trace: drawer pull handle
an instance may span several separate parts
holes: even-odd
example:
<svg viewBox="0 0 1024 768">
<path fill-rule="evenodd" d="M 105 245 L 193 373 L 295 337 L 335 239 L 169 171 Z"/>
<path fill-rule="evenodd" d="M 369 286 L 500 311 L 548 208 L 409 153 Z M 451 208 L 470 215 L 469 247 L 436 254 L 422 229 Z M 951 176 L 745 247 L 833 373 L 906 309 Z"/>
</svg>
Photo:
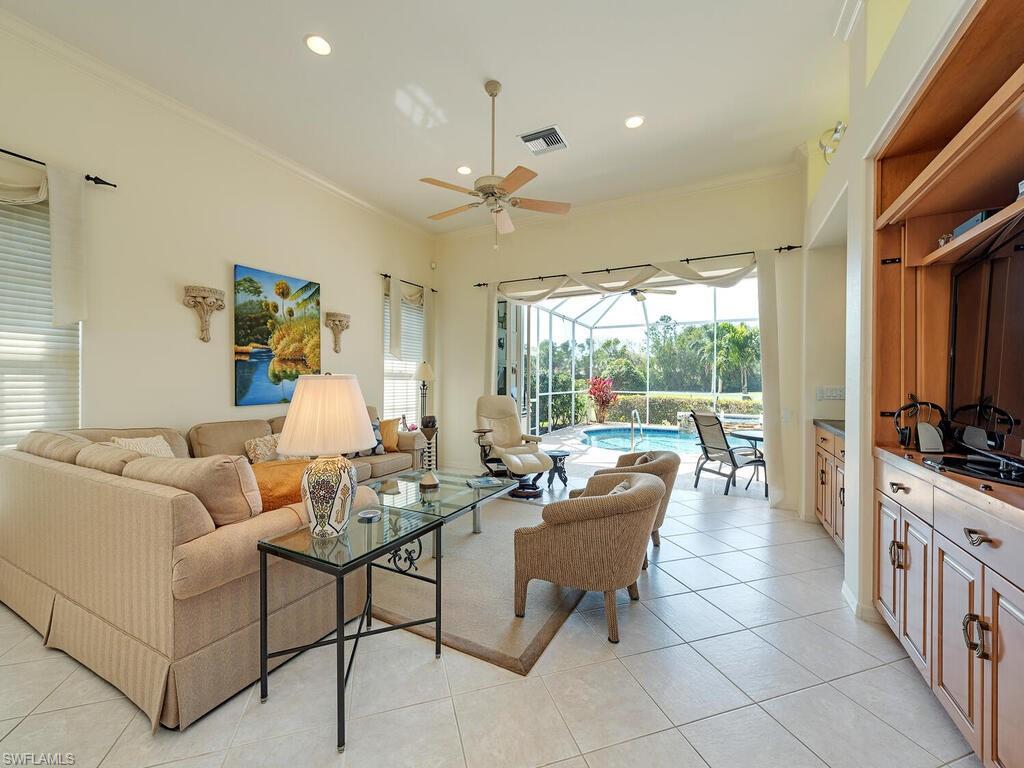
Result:
<svg viewBox="0 0 1024 768">
<path fill-rule="evenodd" d="M 910 487 L 904 484 L 896 482 L 890 482 L 889 485 L 892 493 L 895 494 L 902 492 L 909 494 L 911 490 Z"/>
<path fill-rule="evenodd" d="M 839 502 L 841 507 L 845 508 L 845 487 L 841 487 L 839 490 Z"/>
<path fill-rule="evenodd" d="M 840 452 L 841 458 L 845 458 L 845 449 L 841 449 Z"/>
<path fill-rule="evenodd" d="M 984 647 L 984 637 L 983 632 L 985 628 L 978 614 L 968 613 L 963 617 L 962 627 L 964 643 L 966 648 L 974 653 L 977 658 L 984 659 L 988 657 Z M 972 631 L 975 626 L 977 628 L 977 632 Z"/>
<path fill-rule="evenodd" d="M 823 486 L 826 485 L 826 477 L 824 469 L 819 470 L 819 484 Z"/>
<path fill-rule="evenodd" d="M 823 444 L 828 442 L 828 440 L 827 438 L 822 436 L 823 437 L 819 437 L 819 442 L 823 443 Z"/>
<path fill-rule="evenodd" d="M 986 535 L 982 530 L 964 527 L 963 531 L 971 546 L 977 547 L 985 543 L 991 543 L 992 539 Z"/>
</svg>

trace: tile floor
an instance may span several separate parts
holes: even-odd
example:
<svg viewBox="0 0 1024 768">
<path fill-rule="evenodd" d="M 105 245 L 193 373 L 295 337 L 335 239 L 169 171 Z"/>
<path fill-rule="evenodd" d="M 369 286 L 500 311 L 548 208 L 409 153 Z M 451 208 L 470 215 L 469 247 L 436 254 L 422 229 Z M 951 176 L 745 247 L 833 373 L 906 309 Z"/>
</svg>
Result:
<svg viewBox="0 0 1024 768">
<path fill-rule="evenodd" d="M 619 604 L 620 644 L 606 642 L 602 597 L 589 594 L 565 623 L 529 676 L 523 677 L 447 648 L 436 661 L 429 642 L 404 632 L 366 639 L 360 650 L 349 689 L 349 742 L 345 755 L 335 753 L 333 678 L 333 648 L 304 653 L 271 674 L 271 699 L 261 705 L 251 686 L 181 733 L 163 729 L 152 735 L 148 720 L 116 690 L 61 653 L 44 648 L 37 634 L 0 604 L 0 753 L 74 753 L 76 766 L 196 768 L 283 766 L 364 768 L 414 766 L 609 768 L 735 768 L 739 766 L 970 767 L 979 765 L 886 627 L 854 618 L 841 597 L 842 556 L 819 526 L 796 521 L 787 513 L 769 509 L 756 488 L 729 498 L 695 492 L 682 479 L 673 495 L 660 549 L 650 551 L 651 567 L 640 580 L 641 602 L 630 602 L 623 590 Z"/>
</svg>

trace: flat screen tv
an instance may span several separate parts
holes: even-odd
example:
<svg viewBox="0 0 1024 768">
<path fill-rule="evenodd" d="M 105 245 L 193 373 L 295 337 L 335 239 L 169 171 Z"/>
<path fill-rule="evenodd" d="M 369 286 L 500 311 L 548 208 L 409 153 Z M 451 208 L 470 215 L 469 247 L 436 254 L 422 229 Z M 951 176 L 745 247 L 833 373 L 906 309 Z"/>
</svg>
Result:
<svg viewBox="0 0 1024 768">
<path fill-rule="evenodd" d="M 1024 415 L 1024 224 L 1017 223 L 1012 229 L 1004 230 L 984 252 L 955 268 L 952 277 L 951 351 L 949 377 L 949 415 L 955 430 L 968 426 L 978 427 L 990 433 L 989 447 L 1017 456 L 1021 454 L 1021 420 Z"/>
</svg>

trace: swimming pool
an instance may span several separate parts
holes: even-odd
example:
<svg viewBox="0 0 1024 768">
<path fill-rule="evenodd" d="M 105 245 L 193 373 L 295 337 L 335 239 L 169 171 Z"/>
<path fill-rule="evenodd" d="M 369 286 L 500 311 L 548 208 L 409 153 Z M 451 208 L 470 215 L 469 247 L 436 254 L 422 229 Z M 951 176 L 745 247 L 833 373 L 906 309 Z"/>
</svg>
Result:
<svg viewBox="0 0 1024 768">
<path fill-rule="evenodd" d="M 668 450 L 683 454 L 691 454 L 696 455 L 700 453 L 695 433 L 681 432 L 673 427 L 645 427 L 643 438 L 638 428 L 636 432 L 635 451 L 653 450 Z M 596 447 L 623 452 L 630 450 L 630 427 L 602 427 L 586 430 L 583 434 L 583 443 Z"/>
</svg>

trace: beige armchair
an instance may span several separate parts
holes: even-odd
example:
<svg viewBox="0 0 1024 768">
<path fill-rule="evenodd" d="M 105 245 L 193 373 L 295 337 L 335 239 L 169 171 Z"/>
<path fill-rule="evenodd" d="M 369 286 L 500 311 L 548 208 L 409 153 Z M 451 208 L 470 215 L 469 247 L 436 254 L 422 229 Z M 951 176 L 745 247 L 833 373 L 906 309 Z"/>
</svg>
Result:
<svg viewBox="0 0 1024 768">
<path fill-rule="evenodd" d="M 637 473 L 655 475 L 661 479 L 666 489 L 651 531 L 651 539 L 655 547 L 660 547 L 660 537 L 659 530 L 664 521 L 674 485 L 680 465 L 680 455 L 671 451 L 651 451 L 642 453 L 627 453 L 619 457 L 615 468 L 599 469 L 594 475 L 630 473 Z M 650 460 L 639 464 L 635 463 L 644 456 L 648 456 Z"/>
<path fill-rule="evenodd" d="M 545 505 L 542 523 L 536 526 L 517 529 L 514 535 L 515 559 L 515 613 L 519 618 L 525 615 L 528 583 L 533 579 L 542 579 L 562 586 L 604 593 L 609 642 L 619 641 L 615 596 L 616 589 L 627 588 L 631 599 L 640 599 L 636 583 L 645 558 L 647 540 L 666 489 L 664 483 L 655 475 L 635 474 L 607 474 L 591 477 L 585 489 L 573 493 L 570 499 Z M 626 483 L 626 490 L 609 495 L 619 483 Z"/>
<path fill-rule="evenodd" d="M 507 395 L 484 395 L 477 400 L 477 442 L 480 447 L 481 462 L 490 474 L 506 473 L 519 481 L 519 486 L 509 494 L 519 498 L 536 498 L 542 494 L 538 482 L 543 472 L 552 468 L 554 461 L 540 450 L 541 437 L 522 433 L 519 410 L 515 400 Z"/>
</svg>

